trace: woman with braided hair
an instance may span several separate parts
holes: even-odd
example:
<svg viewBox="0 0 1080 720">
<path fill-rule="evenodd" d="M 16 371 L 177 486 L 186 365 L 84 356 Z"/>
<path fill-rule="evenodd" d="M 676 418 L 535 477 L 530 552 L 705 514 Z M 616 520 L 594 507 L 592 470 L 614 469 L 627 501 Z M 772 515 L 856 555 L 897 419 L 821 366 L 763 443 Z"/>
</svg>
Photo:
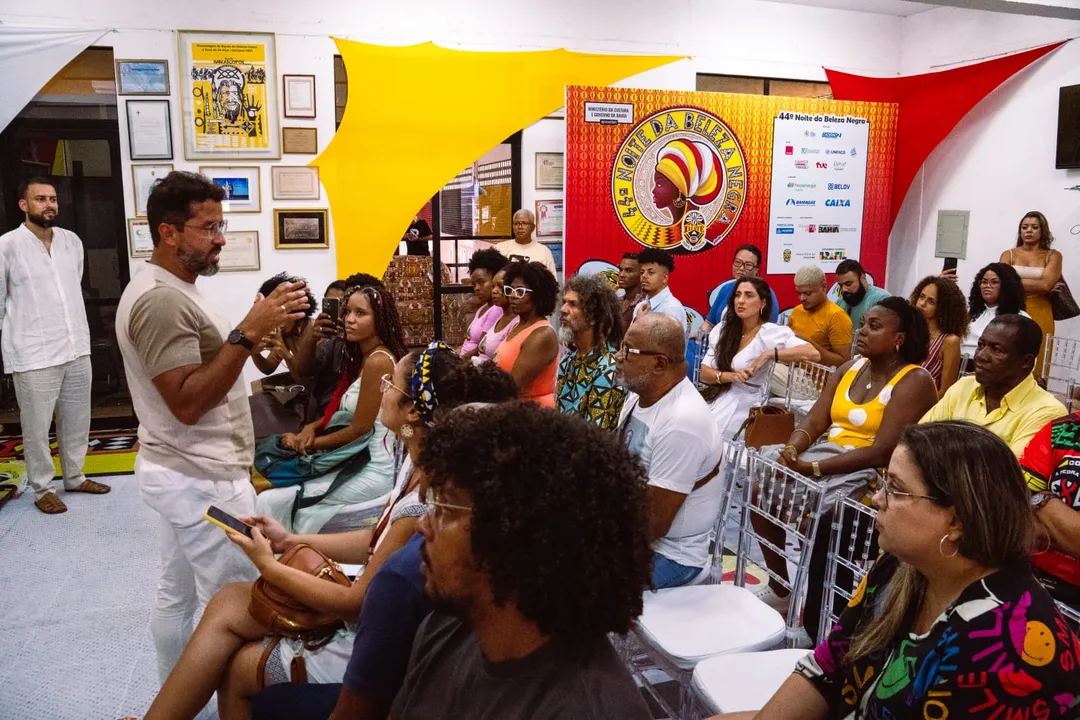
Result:
<svg viewBox="0 0 1080 720">
<path fill-rule="evenodd" d="M 376 527 L 343 533 L 300 535 L 290 533 L 279 523 L 267 517 L 242 518 L 255 527 L 252 538 L 230 532 L 230 536 L 254 562 L 265 580 L 308 607 L 340 617 L 348 624 L 326 646 L 302 654 L 309 683 L 341 683 L 355 638 L 354 626 L 370 582 L 385 559 L 405 545 L 416 530 L 423 508 L 419 498 L 421 477 L 412 469 L 430 429 L 442 419 L 443 411 L 471 403 L 500 403 L 516 399 L 519 390 L 512 377 L 491 363 L 479 366 L 463 363 L 452 349 L 441 343 L 432 343 L 426 350 L 409 353 L 377 381 L 382 389 L 380 415 L 387 428 L 401 440 L 407 453 L 390 499 Z M 260 662 L 269 644 L 266 629 L 248 614 L 252 584 L 237 583 L 226 586 L 213 597 L 180 659 L 145 718 L 194 718 L 217 689 L 220 718 L 250 717 L 250 699 L 265 685 L 289 682 L 297 647 L 292 641 L 282 640 L 269 651 L 264 665 Z M 311 546 L 340 563 L 365 563 L 364 571 L 349 588 L 336 585 L 279 563 L 273 556 L 301 543 Z"/>
</svg>

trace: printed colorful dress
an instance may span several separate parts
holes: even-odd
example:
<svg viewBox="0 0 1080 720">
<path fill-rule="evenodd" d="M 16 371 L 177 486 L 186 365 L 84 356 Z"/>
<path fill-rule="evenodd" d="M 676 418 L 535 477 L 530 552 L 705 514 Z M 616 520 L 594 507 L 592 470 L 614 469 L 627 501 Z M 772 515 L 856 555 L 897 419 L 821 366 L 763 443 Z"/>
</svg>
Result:
<svg viewBox="0 0 1080 720">
<path fill-rule="evenodd" d="M 829 703 L 829 718 L 889 720 L 963 718 L 1048 720 L 1080 717 L 1080 642 L 1045 590 L 1036 582 L 1026 561 L 1007 566 L 967 587 L 957 600 L 935 622 L 925 635 L 906 634 L 899 644 L 859 659 L 849 666 L 843 661 L 853 635 L 872 618 L 900 561 L 884 554 L 869 573 L 826 640 L 796 665 L 796 671 L 808 679 Z"/>
</svg>

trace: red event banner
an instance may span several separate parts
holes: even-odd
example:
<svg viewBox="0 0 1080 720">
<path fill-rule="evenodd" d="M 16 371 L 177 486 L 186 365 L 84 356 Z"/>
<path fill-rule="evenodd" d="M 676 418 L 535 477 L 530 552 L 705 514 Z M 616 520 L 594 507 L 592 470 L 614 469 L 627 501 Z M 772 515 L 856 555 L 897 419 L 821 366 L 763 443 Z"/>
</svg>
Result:
<svg viewBox="0 0 1080 720">
<path fill-rule="evenodd" d="M 568 86 L 566 107 L 565 266 L 569 275 L 590 260 L 618 264 L 623 254 L 654 246 L 675 253 L 676 268 L 670 283 L 676 297 L 705 315 L 710 291 L 730 277 L 735 248 L 746 243 L 758 246 L 766 260 L 761 273 L 777 293 L 782 311 L 797 303 L 791 274 L 810 257 L 829 270 L 845 257 L 857 257 L 880 285 L 884 285 L 897 122 L 896 104 L 699 92 Z M 801 194 L 806 188 L 829 187 L 849 159 L 819 153 L 855 154 L 855 150 L 820 149 L 821 135 L 813 127 L 843 127 L 844 122 L 870 128 L 864 157 L 857 158 L 865 173 L 861 223 L 820 225 L 824 233 L 853 232 L 848 241 L 857 253 L 836 248 L 839 235 L 808 235 L 818 229 L 812 218 L 797 217 L 818 201 Z M 781 134 L 779 121 L 804 118 L 808 123 L 797 142 Z M 801 233 L 802 247 L 820 237 L 821 253 L 792 253 L 791 233 Z M 773 184 L 789 193 L 778 200 L 779 213 L 790 210 L 792 217 L 770 217 Z M 773 256 L 780 259 L 781 267 L 769 267 L 770 243 L 784 243 Z M 774 156 L 774 126 L 785 151 Z M 847 200 L 821 199 L 820 205 L 847 204 Z"/>
</svg>

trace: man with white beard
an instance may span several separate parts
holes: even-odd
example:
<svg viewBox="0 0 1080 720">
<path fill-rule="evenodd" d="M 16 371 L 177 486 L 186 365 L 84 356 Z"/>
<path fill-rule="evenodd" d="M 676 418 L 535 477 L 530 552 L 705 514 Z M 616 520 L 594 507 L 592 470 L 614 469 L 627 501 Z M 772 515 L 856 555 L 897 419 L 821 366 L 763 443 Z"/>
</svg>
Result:
<svg viewBox="0 0 1080 720">
<path fill-rule="evenodd" d="M 556 392 L 557 407 L 563 414 L 574 414 L 605 429 L 616 428 L 626 392 L 615 383 L 615 354 L 623 333 L 621 309 L 619 300 L 608 284 L 599 276 L 576 276 L 568 280 L 563 291 L 560 317 L 559 340 L 567 348 L 559 364 Z"/>
</svg>

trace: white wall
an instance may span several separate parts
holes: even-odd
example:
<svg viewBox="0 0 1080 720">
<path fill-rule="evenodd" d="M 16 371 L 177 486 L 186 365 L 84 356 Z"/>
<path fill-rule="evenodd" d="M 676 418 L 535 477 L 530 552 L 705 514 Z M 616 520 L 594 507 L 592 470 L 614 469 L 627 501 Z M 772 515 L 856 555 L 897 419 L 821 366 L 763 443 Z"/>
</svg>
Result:
<svg viewBox="0 0 1080 720">
<path fill-rule="evenodd" d="M 1044 212 L 1057 239 L 1054 247 L 1063 253 L 1065 276 L 1073 289 L 1080 288 L 1080 193 L 1063 190 L 1080 182 L 1080 171 L 1055 170 L 1058 87 L 1080 83 L 1080 43 L 1072 42 L 1013 77 L 975 107 L 929 157 L 907 195 L 891 237 L 887 287 L 893 292 L 906 295 L 921 277 L 940 271 L 942 260 L 934 258 L 937 215 L 939 209 L 970 210 L 968 256 L 958 267 L 961 285 L 966 293 L 977 270 L 1014 245 L 1019 219 L 1030 209 Z M 949 9 L 942 9 L 910 17 L 904 22 L 901 66 L 904 74 L 927 72 L 1034 47 L 1080 34 L 1080 23 Z M 1057 333 L 1080 339 L 1080 319 L 1058 324 Z"/>
</svg>

